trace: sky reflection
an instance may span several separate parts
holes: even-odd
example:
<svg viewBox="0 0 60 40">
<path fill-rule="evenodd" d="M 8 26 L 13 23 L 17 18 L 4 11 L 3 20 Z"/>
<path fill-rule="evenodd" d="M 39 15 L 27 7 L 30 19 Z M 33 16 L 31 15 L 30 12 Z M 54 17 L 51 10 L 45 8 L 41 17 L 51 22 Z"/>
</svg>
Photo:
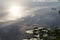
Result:
<svg viewBox="0 0 60 40">
<path fill-rule="evenodd" d="M 2 30 L 1 32 L 3 31 L 3 34 L 2 34 L 4 38 L 1 38 L 5 40 L 4 38 L 5 38 L 5 35 L 8 36 L 6 37 L 7 40 L 11 40 L 7 38 L 7 37 L 9 37 L 9 38 L 12 37 L 12 34 L 16 34 L 15 32 L 17 32 L 18 33 L 19 32 L 20 35 L 20 38 L 24 38 L 28 36 L 25 34 L 26 29 L 31 29 L 38 26 L 43 26 L 43 27 L 50 27 L 50 26 L 60 26 L 60 15 L 57 12 L 56 10 L 53 10 L 51 8 L 56 8 L 59 9 L 59 8 L 56 7 L 60 5 L 60 3 L 57 3 L 56 0 L 49 0 L 50 2 L 42 2 L 42 0 L 41 1 L 39 0 L 36 1 L 36 0 L 0 0 L 0 28 L 2 28 L 2 29 L 0 29 L 0 30 Z M 15 37 L 17 37 L 17 35 L 16 36 L 13 35 L 14 39 L 16 40 Z M 7 29 L 7 30 L 4 30 L 4 29 Z M 4 31 L 7 31 L 4 33 Z M 11 31 L 13 32 L 11 33 Z M 8 35 L 11 34 L 11 35 Z M 44 1 L 46 1 L 44 0 Z M 17 31 L 17 30 L 19 30 Z M 6 34 L 7 33 L 7 34 Z M 4 35 L 3 35 L 4 34 Z"/>
<path fill-rule="evenodd" d="M 33 12 L 39 10 L 39 9 L 44 9 L 44 8 L 47 8 L 51 6 L 46 6 L 46 4 L 48 5 L 47 3 L 39 3 L 39 2 L 43 2 L 44 1 L 45 2 L 46 0 L 41 0 L 41 1 L 38 0 L 0 0 L 0 2 L 1 4 L 0 4 L 1 11 L 0 14 L 1 14 L 3 15 L 6 14 L 5 16 L 1 17 L 1 19 L 0 19 L 1 21 L 7 21 L 7 20 L 15 20 L 19 18 L 21 18 L 29 15 L 34 15 L 32 14 Z M 57 0 L 50 0 L 50 2 L 56 2 Z M 45 6 L 41 6 L 41 5 L 45 5 Z M 36 3 L 34 1 L 36 1 Z M 37 1 L 39 1 L 38 3 Z"/>
</svg>

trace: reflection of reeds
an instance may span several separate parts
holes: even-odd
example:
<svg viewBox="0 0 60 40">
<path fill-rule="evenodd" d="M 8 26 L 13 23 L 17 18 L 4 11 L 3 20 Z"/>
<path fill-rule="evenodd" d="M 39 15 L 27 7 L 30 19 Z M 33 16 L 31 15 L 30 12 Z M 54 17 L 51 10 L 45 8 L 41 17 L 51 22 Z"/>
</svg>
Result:
<svg viewBox="0 0 60 40">
<path fill-rule="evenodd" d="M 34 39 L 39 40 L 41 39 L 46 40 L 60 40 L 60 29 L 57 27 L 52 30 L 51 28 L 41 28 L 43 29 L 39 28 L 35 28 L 33 29 L 33 33 L 32 33 L 34 37 L 32 39 L 36 38 Z"/>
</svg>

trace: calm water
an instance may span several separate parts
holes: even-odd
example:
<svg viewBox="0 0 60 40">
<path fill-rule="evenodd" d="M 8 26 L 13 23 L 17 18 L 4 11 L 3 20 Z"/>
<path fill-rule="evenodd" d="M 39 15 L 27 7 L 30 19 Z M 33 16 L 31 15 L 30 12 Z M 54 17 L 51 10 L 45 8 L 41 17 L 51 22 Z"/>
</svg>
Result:
<svg viewBox="0 0 60 40">
<path fill-rule="evenodd" d="M 0 39 L 3 40 L 18 40 L 18 39 L 22 40 L 22 39 L 27 37 L 31 35 L 28 35 L 24 32 L 28 29 L 33 29 L 34 27 L 38 27 L 39 24 L 39 26 L 48 27 L 52 26 L 51 27 L 53 26 L 54 27 L 58 26 L 59 28 L 60 24 L 60 14 L 58 13 L 57 13 L 58 8 L 59 10 L 59 5 L 60 3 L 54 2 L 33 2 L 29 0 L 28 1 L 26 0 L 27 1 L 20 0 L 22 1 L 18 0 L 10 0 L 12 1 L 8 0 L 0 0 Z M 57 10 L 52 10 L 52 8 L 56 8 Z"/>
</svg>

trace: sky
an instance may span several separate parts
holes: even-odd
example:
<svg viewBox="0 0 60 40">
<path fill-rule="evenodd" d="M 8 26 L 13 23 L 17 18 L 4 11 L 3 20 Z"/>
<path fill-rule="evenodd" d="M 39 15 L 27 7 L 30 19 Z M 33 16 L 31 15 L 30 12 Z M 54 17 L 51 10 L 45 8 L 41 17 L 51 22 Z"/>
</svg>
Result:
<svg viewBox="0 0 60 40">
<path fill-rule="evenodd" d="M 34 0 L 32 1 L 43 2 L 57 2 L 57 0 Z"/>
<path fill-rule="evenodd" d="M 57 0 L 0 0 L 0 10 L 2 11 L 0 13 L 1 15 L 0 17 L 3 17 L 3 18 L 0 18 L 4 20 L 8 19 L 3 16 L 7 14 L 6 9 L 9 9 L 9 6 L 11 6 L 11 5 L 18 5 L 23 7 L 25 7 L 24 9 L 27 8 L 27 6 L 31 6 L 31 7 L 36 5 L 47 5 L 48 3 L 45 3 L 45 4 L 44 3 L 39 4 L 38 2 L 46 2 L 47 1 L 47 2 L 56 2 Z M 36 3 L 33 3 L 36 2 Z M 25 6 L 26 6 L 26 7 Z"/>
</svg>

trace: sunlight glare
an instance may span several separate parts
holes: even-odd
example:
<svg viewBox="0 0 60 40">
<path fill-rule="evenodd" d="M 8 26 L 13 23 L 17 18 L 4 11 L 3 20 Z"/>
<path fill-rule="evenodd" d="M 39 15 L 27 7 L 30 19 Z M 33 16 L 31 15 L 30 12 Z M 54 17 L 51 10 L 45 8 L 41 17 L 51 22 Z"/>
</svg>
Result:
<svg viewBox="0 0 60 40">
<path fill-rule="evenodd" d="M 13 5 L 9 7 L 9 15 L 8 16 L 12 19 L 14 19 L 22 17 L 23 7 L 17 5 Z"/>
<path fill-rule="evenodd" d="M 15 14 L 19 13 L 19 7 L 17 6 L 13 6 L 10 8 L 10 12 Z"/>
</svg>

